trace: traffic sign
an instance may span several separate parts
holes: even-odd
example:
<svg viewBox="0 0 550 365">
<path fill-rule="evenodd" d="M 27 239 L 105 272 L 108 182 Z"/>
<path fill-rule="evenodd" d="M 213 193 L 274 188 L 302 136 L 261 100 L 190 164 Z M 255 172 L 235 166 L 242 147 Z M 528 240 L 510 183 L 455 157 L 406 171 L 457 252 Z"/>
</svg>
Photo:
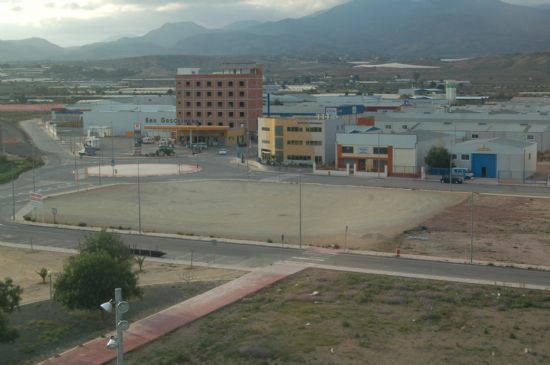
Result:
<svg viewBox="0 0 550 365">
<path fill-rule="evenodd" d="M 112 159 L 111 162 L 111 166 L 113 166 L 114 168 L 115 164 L 115 159 Z"/>
</svg>

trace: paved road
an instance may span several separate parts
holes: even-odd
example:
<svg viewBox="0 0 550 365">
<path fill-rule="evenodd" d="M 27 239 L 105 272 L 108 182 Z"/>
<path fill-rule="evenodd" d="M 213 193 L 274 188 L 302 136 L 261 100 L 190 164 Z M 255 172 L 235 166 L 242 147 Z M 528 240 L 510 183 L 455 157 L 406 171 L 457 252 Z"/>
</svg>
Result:
<svg viewBox="0 0 550 365">
<path fill-rule="evenodd" d="M 189 260 L 193 254 L 193 260 L 210 263 L 254 268 L 268 265 L 281 260 L 291 260 L 315 264 L 321 264 L 413 274 L 538 285 L 550 285 L 550 273 L 536 271 L 466 265 L 347 254 L 320 253 L 312 250 L 300 250 L 285 248 L 256 246 L 233 244 L 214 241 L 209 242 L 130 235 L 122 235 L 123 239 L 129 244 L 145 248 L 160 249 L 167 252 L 167 257 L 176 259 Z M 84 232 L 72 230 L 19 225 L 11 222 L 11 184 L 0 185 L 0 241 L 16 243 L 29 243 L 31 239 L 37 244 L 59 247 L 74 248 L 83 237 Z M 24 123 L 25 129 L 33 139 L 36 146 L 45 152 L 48 164 L 35 172 L 37 190 L 46 193 L 65 191 L 75 189 L 75 183 L 72 176 L 75 159 L 47 137 L 32 123 Z M 211 153 L 199 156 L 199 161 L 204 170 L 200 173 L 178 177 L 173 179 L 224 179 L 245 178 L 259 180 L 266 180 L 296 181 L 298 174 L 283 174 L 259 172 L 251 172 L 237 166 L 229 164 L 229 156 L 219 156 Z M 408 188 L 441 190 L 450 188 L 435 182 L 394 179 L 368 179 L 327 177 L 303 175 L 302 182 Z M 491 193 L 506 193 L 541 196 L 548 196 L 548 189 L 539 187 L 466 184 L 462 186 L 452 186 L 453 190 L 469 191 L 475 186 L 475 191 Z M 28 194 L 33 188 L 32 172 L 27 172 L 15 182 L 16 209 L 26 204 Z M 191 156 L 181 156 L 173 160 L 182 163 L 193 163 L 198 158 Z M 97 163 L 96 159 L 76 159 L 78 166 Z M 99 185 L 99 179 L 87 179 L 81 186 Z M 117 182 L 132 182 L 136 179 L 117 179 Z M 112 179 L 103 178 L 101 184 L 110 183 Z M 154 181 L 160 178 L 152 178 L 148 181 Z"/>
</svg>

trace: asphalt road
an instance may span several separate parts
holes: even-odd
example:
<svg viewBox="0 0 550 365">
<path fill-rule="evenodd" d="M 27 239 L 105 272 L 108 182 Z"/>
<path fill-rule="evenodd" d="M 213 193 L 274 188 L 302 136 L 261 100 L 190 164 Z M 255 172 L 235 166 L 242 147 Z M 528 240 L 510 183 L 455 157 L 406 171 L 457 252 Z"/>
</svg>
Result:
<svg viewBox="0 0 550 365">
<path fill-rule="evenodd" d="M 236 244 L 213 241 L 208 242 L 134 235 L 121 235 L 125 242 L 143 248 L 159 249 L 166 252 L 169 259 L 191 260 L 215 264 L 253 268 L 268 265 L 280 260 L 291 260 L 315 264 L 335 265 L 344 268 L 361 268 L 388 272 L 500 282 L 519 283 L 529 285 L 550 285 L 550 272 L 460 264 L 347 254 L 320 253 L 313 250 L 301 250 L 286 248 Z M 10 221 L 12 210 L 12 184 L 0 185 L 0 241 L 15 243 L 30 243 L 31 239 L 35 244 L 58 247 L 75 248 L 86 232 L 15 224 Z M 512 194 L 547 197 L 550 190 L 542 187 L 471 184 L 447 186 L 439 183 L 404 179 L 364 179 L 302 175 L 302 182 L 311 183 L 337 184 L 432 190 L 474 191 L 483 193 Z M 46 166 L 34 172 L 36 190 L 48 194 L 76 189 L 76 185 L 72 173 L 75 167 L 75 158 L 41 132 L 34 123 L 25 123 L 24 127 L 38 148 L 44 151 L 47 161 Z M 203 168 L 202 172 L 172 179 L 246 179 L 295 182 L 299 175 L 291 173 L 280 174 L 276 172 L 252 172 L 229 163 L 230 156 L 217 156 L 214 151 L 198 156 L 185 155 L 173 158 L 180 163 L 193 163 L 198 161 Z M 28 195 L 33 189 L 33 172 L 27 172 L 14 183 L 16 210 L 28 203 Z M 96 158 L 76 159 L 77 168 L 98 163 Z M 103 178 L 101 184 L 116 182 L 134 182 L 136 179 Z M 100 185 L 99 178 L 80 181 L 80 187 Z M 163 178 L 151 178 L 146 181 L 156 181 Z"/>
</svg>

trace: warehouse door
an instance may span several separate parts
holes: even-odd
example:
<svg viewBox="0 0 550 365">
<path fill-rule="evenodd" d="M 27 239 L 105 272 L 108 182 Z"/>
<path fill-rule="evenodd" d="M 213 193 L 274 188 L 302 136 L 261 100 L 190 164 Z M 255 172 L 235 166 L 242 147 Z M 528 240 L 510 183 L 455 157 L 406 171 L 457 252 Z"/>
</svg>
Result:
<svg viewBox="0 0 550 365">
<path fill-rule="evenodd" d="M 486 178 L 497 178 L 497 158 L 496 154 L 472 154 L 472 171 L 475 177 Z"/>
</svg>

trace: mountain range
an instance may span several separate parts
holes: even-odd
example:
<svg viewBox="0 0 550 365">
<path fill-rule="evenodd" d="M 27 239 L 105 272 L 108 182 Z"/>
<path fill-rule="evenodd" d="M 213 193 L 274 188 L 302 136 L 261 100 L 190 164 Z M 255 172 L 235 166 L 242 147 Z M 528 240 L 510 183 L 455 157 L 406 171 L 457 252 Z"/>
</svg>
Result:
<svg viewBox="0 0 550 365">
<path fill-rule="evenodd" d="M 139 37 L 125 37 L 114 41 L 93 43 L 79 47 L 63 48 L 40 38 L 34 38 L 17 41 L 0 41 L 0 61 L 77 60 L 110 59 L 151 55 L 183 54 L 206 55 L 286 55 L 316 57 L 323 55 L 360 57 L 379 56 L 402 58 L 435 58 L 472 57 L 508 53 L 530 53 L 550 50 L 550 7 L 535 8 L 508 4 L 499 0 L 353 0 L 334 8 L 301 18 L 262 23 L 254 21 L 242 21 L 219 29 L 210 29 L 191 22 L 168 23 Z"/>
</svg>

